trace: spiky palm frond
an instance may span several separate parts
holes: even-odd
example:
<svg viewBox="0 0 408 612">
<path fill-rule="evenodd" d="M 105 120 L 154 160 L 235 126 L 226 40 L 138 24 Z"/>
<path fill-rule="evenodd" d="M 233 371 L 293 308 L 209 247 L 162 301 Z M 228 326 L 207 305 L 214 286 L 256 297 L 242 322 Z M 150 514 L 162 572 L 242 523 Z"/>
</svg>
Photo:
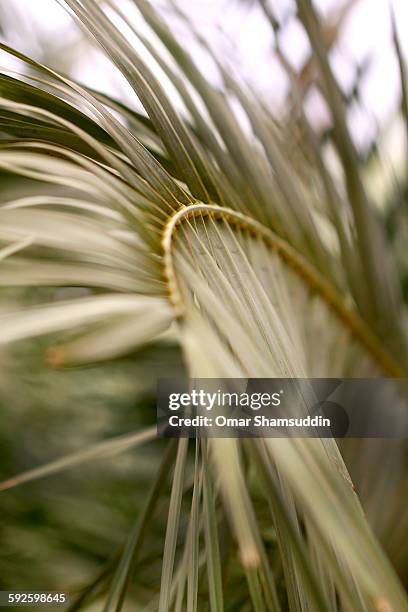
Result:
<svg viewBox="0 0 408 612">
<path fill-rule="evenodd" d="M 169 328 L 180 344 L 190 377 L 402 376 L 407 372 L 405 311 L 382 229 L 369 201 L 346 124 L 342 99 L 327 61 L 319 25 L 309 0 L 298 0 L 299 13 L 311 40 L 334 121 L 334 141 L 346 180 L 343 194 L 317 151 L 316 190 L 295 174 L 288 160 L 287 140 L 265 107 L 215 59 L 224 83 L 223 91 L 210 86 L 150 2 L 133 1 L 168 53 L 140 35 L 114 1 L 64 0 L 66 6 L 127 79 L 145 109 L 147 117 L 85 87 L 6 46 L 1 49 L 19 59 L 27 69 L 16 78 L 3 73 L 0 80 L 1 131 L 8 136 L 0 142 L 0 167 L 9 177 L 22 176 L 19 193 L 3 191 L 0 213 L 1 283 L 5 286 L 80 286 L 90 290 L 86 296 L 1 313 L 3 343 L 60 331 L 58 343 L 48 351 L 48 361 L 59 366 L 113 359 L 158 338 Z M 315 439 L 260 439 L 254 442 L 216 439 L 197 442 L 187 532 L 184 543 L 178 542 L 189 442 L 179 441 L 175 460 L 164 547 L 160 596 L 151 599 L 150 609 L 206 609 L 200 594 L 207 573 L 210 608 L 216 612 L 234 608 L 221 562 L 236 541 L 243 574 L 247 580 L 246 604 L 253 610 L 405 610 L 408 604 L 395 573 L 368 526 L 335 441 Z M 169 449 L 118 563 L 103 610 L 121 610 L 132 567 L 173 454 Z M 287 593 L 282 598 L 252 499 L 258 486 L 276 533 Z M 3 484 L 5 488 L 149 438 L 149 432 L 84 451 Z M 179 113 L 147 62 L 108 16 L 114 14 L 136 35 L 179 93 L 185 108 Z M 234 114 L 232 101 L 239 104 L 251 128 L 248 134 Z M 231 537 L 225 544 L 220 538 L 222 515 L 228 518 Z M 394 460 L 401 463 L 403 449 L 399 445 Z"/>
</svg>

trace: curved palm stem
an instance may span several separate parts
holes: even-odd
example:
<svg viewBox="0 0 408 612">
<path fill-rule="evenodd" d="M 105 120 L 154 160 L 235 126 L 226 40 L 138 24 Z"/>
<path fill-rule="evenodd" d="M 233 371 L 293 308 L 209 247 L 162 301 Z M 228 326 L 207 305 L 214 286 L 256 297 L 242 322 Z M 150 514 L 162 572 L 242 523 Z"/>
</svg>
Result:
<svg viewBox="0 0 408 612">
<path fill-rule="evenodd" d="M 356 312 L 347 307 L 338 291 L 299 253 L 285 241 L 268 228 L 256 220 L 242 213 L 226 207 L 210 204 L 195 203 L 181 208 L 170 217 L 165 225 L 162 240 L 164 275 L 166 280 L 169 299 L 177 318 L 182 319 L 185 311 L 183 300 L 178 284 L 172 254 L 173 237 L 176 227 L 184 221 L 200 216 L 211 216 L 215 219 L 223 219 L 232 225 L 246 230 L 262 241 L 280 257 L 284 263 L 288 266 L 315 292 L 320 296 L 336 316 L 367 351 L 384 372 L 393 377 L 404 377 L 407 368 L 400 364 L 381 345 L 377 338 Z"/>
</svg>

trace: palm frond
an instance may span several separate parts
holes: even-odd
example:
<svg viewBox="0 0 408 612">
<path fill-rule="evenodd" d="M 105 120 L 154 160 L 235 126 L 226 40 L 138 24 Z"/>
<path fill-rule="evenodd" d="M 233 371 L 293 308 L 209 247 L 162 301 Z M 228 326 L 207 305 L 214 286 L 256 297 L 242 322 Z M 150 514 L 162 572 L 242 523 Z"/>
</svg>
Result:
<svg viewBox="0 0 408 612">
<path fill-rule="evenodd" d="M 268 110 L 211 52 L 225 88 L 218 89 L 208 83 L 159 13 L 146 0 L 133 0 L 151 31 L 151 38 L 138 33 L 115 1 L 63 0 L 63 4 L 127 79 L 147 116 L 83 86 L 3 44 L 0 49 L 21 61 L 30 73 L 0 77 L 0 169 L 19 181 L 22 188 L 0 196 L 0 284 L 4 287 L 85 287 L 86 297 L 28 305 L 3 304 L 1 344 L 52 334 L 53 346 L 46 352 L 50 366 L 92 363 L 123 356 L 160 338 L 170 329 L 180 345 L 189 377 L 351 377 L 406 376 L 407 370 L 406 312 L 382 227 L 369 200 L 347 124 L 343 102 L 329 64 L 318 20 L 310 0 L 298 0 L 298 12 L 310 39 L 333 120 L 333 135 L 344 174 L 344 197 L 310 132 L 311 144 L 318 162 L 318 189 L 311 189 L 295 171 L 287 156 L 286 135 Z M 366 521 L 336 440 L 266 438 L 253 441 L 214 439 L 200 441 L 191 463 L 186 438 L 178 441 L 163 548 L 160 593 L 150 592 L 150 610 L 205 610 L 205 597 L 214 611 L 234 609 L 234 575 L 246 579 L 242 605 L 257 611 L 407 610 L 407 600 L 394 569 Z M 163 463 L 121 555 L 101 580 L 112 581 L 102 609 L 121 611 L 133 575 L 135 560 L 167 472 Z M 150 431 L 103 444 L 15 477 L 0 488 L 6 488 L 133 445 L 150 437 Z M 128 24 L 180 95 L 185 107 L 179 112 L 149 65 L 110 18 L 112 12 Z M 265 512 L 277 544 L 270 547 L 259 517 Z M 251 128 L 245 129 L 232 110 L 237 102 Z M 283 568 L 284 596 L 280 587 L 276 564 Z M 133 593 L 139 610 L 145 602 L 145 594 Z M 362 461 L 361 449 L 354 447 L 354 462 Z M 255 501 L 261 487 L 262 512 Z"/>
</svg>

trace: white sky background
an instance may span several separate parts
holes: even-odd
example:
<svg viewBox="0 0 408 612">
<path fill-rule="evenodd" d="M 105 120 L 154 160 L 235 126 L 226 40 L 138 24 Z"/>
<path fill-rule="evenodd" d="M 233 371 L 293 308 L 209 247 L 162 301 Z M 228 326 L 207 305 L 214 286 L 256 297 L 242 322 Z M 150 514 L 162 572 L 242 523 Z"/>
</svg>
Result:
<svg viewBox="0 0 408 612">
<path fill-rule="evenodd" d="M 398 68 L 391 40 L 390 4 L 395 12 L 401 41 L 408 59 L 408 0 L 358 0 L 349 15 L 331 59 L 341 86 L 347 91 L 352 82 L 356 64 L 370 59 L 370 66 L 361 84 L 363 103 L 351 109 L 350 121 L 357 144 L 366 145 L 375 134 L 377 124 L 384 125 L 394 113 L 400 97 Z M 272 53 L 273 37 L 269 26 L 255 3 L 232 0 L 178 0 L 178 4 L 191 18 L 199 31 L 227 58 L 233 56 L 235 69 L 279 111 L 287 86 L 282 70 Z M 53 0 L 1 0 L 9 42 L 20 50 L 38 56 L 40 49 L 39 43 L 46 48 L 49 40 L 54 53 L 56 47 L 76 41 L 76 28 L 70 16 Z M 102 53 L 86 45 L 75 43 L 72 75 L 89 85 L 118 97 L 125 96 L 127 103 L 132 103 L 132 93 Z M 308 53 L 308 41 L 294 15 L 294 0 L 270 0 L 278 16 L 290 15 L 281 44 L 286 55 L 295 68 L 300 67 Z M 198 50 L 184 27 L 178 25 L 182 44 L 191 50 L 202 70 L 216 82 L 217 74 L 207 56 Z M 344 0 L 316 0 L 315 5 L 325 14 L 340 8 Z M 317 119 L 324 122 L 324 108 L 317 96 L 311 96 L 308 106 Z M 128 0 L 118 0 L 139 27 L 144 27 L 135 9 Z M 162 9 L 167 16 L 171 13 L 171 2 L 167 0 L 154 0 L 154 4 Z M 2 57 L 0 65 L 7 65 L 7 58 Z"/>
</svg>

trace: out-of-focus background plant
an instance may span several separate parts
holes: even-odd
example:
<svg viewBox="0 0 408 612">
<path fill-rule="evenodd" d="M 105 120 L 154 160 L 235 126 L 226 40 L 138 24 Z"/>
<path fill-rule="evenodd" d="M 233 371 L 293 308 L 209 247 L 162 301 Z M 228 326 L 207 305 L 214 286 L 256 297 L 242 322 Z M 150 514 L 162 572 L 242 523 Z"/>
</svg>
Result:
<svg viewBox="0 0 408 612">
<path fill-rule="evenodd" d="M 73 594 L 72 610 L 307 610 L 404 611 L 408 572 L 407 449 L 404 441 L 346 441 L 340 449 L 364 510 L 363 517 L 334 444 L 260 442 L 252 445 L 223 441 L 189 447 L 154 439 L 156 379 L 160 376 L 407 375 L 408 232 L 408 96 L 407 71 L 408 10 L 403 1 L 320 1 L 258 0 L 199 2 L 93 1 L 3 0 L 0 7 L 1 50 L 0 113 L 0 259 L 2 362 L 0 377 L 1 442 L 0 447 L 1 527 L 0 588 L 66 590 Z M 169 220 L 181 204 L 192 209 L 169 234 Z"/>
</svg>

